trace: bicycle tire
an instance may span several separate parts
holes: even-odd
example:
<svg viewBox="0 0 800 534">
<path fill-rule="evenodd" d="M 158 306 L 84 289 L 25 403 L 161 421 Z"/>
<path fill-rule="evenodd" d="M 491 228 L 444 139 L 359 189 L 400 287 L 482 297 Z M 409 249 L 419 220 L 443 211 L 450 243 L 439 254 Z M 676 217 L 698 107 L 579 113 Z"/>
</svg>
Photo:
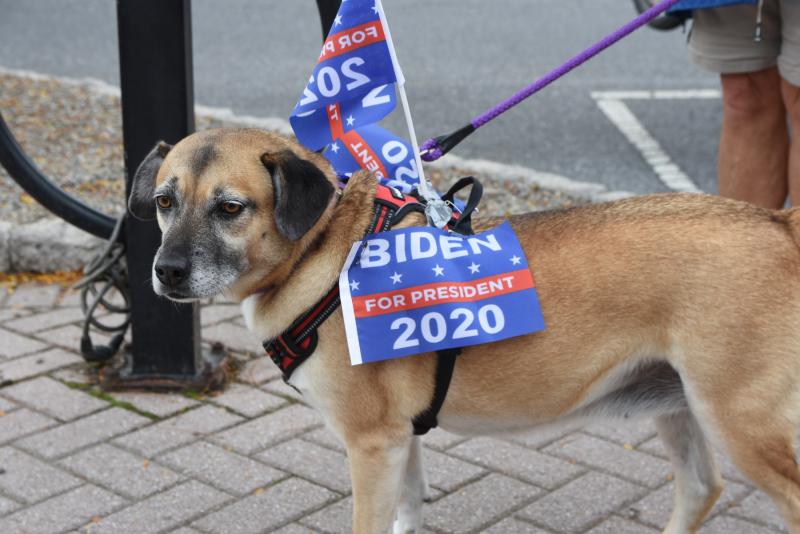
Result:
<svg viewBox="0 0 800 534">
<path fill-rule="evenodd" d="M 668 31 L 673 30 L 683 25 L 683 19 L 677 16 L 671 14 L 665 13 L 656 18 L 648 24 L 652 28 L 661 31 Z M 634 5 L 638 13 L 643 13 L 653 7 L 653 3 L 648 0 L 633 0 Z"/>
</svg>

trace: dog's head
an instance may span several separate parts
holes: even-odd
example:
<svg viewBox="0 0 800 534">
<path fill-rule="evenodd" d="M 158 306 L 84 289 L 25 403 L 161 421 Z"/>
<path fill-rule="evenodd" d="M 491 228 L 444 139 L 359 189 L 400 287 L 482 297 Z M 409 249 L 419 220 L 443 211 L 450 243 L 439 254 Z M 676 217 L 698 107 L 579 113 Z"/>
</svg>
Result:
<svg viewBox="0 0 800 534">
<path fill-rule="evenodd" d="M 153 286 L 156 293 L 180 301 L 191 301 L 216 295 L 227 291 L 240 297 L 253 291 L 308 244 L 333 202 L 335 178 L 322 158 L 279 136 L 257 130 L 220 129 L 195 133 L 173 146 L 161 142 L 148 154 L 135 173 L 128 205 L 130 213 L 140 219 L 149 220 L 156 218 L 162 233 L 162 242 L 153 263 Z"/>
</svg>

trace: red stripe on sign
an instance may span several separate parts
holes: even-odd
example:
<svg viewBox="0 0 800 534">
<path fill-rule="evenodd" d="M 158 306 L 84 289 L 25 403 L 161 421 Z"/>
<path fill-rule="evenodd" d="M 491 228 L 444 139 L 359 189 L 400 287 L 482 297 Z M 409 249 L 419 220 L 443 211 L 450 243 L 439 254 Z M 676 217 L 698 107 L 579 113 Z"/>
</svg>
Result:
<svg viewBox="0 0 800 534">
<path fill-rule="evenodd" d="M 325 41 L 319 58 L 318 63 L 346 53 L 378 42 L 385 41 L 385 34 L 380 20 L 376 20 L 343 31 L 329 36 Z"/>
<path fill-rule="evenodd" d="M 356 318 L 369 317 L 454 302 L 475 302 L 502 295 L 534 288 L 535 285 L 531 271 L 524 269 L 466 282 L 442 282 L 410 287 L 398 290 L 352 298 Z"/>
<path fill-rule="evenodd" d="M 341 115 L 341 110 L 340 106 L 338 103 L 332 104 L 327 107 L 327 114 L 330 126 L 332 137 L 335 140 L 343 136 L 344 133 Z"/>
<path fill-rule="evenodd" d="M 346 147 L 359 165 L 362 168 L 372 171 L 378 179 L 388 178 L 388 174 L 382 161 L 376 154 L 366 141 L 358 134 L 356 130 L 352 130 L 345 133 L 341 137 L 345 143 Z"/>
</svg>

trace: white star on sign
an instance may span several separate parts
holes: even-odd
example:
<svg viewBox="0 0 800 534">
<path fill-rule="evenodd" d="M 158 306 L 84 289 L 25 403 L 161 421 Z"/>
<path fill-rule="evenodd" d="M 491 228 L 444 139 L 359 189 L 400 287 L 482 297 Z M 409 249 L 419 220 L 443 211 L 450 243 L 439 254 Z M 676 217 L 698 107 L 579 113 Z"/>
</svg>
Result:
<svg viewBox="0 0 800 534">
<path fill-rule="evenodd" d="M 394 275 L 390 276 L 393 282 L 393 285 L 401 282 L 402 275 L 395 272 Z"/>
<path fill-rule="evenodd" d="M 521 261 L 521 258 L 515 255 L 509 259 L 511 261 L 513 265 L 519 265 Z"/>
<path fill-rule="evenodd" d="M 471 262 L 473 263 L 469 266 L 468 267 L 472 275 L 479 272 L 480 265 L 473 262 Z"/>
<path fill-rule="evenodd" d="M 341 15 L 337 15 L 335 18 L 334 25 L 341 25 L 342 23 L 342 19 Z"/>
<path fill-rule="evenodd" d="M 374 13 L 378 13 L 378 11 L 377 2 L 372 8 L 374 12 Z"/>
<path fill-rule="evenodd" d="M 351 291 L 355 291 L 359 289 L 359 282 L 352 280 L 350 284 Z"/>
<path fill-rule="evenodd" d="M 444 269 L 440 266 L 437 263 L 436 267 L 432 268 L 435 274 L 435 276 L 443 276 L 443 273 Z"/>
<path fill-rule="evenodd" d="M 347 118 L 346 120 L 347 126 L 352 126 L 354 123 L 354 119 L 352 115 L 348 117 Z"/>
<path fill-rule="evenodd" d="M 339 153 L 338 152 L 340 148 L 336 142 L 335 142 L 331 145 L 330 149 L 335 153 Z"/>
</svg>

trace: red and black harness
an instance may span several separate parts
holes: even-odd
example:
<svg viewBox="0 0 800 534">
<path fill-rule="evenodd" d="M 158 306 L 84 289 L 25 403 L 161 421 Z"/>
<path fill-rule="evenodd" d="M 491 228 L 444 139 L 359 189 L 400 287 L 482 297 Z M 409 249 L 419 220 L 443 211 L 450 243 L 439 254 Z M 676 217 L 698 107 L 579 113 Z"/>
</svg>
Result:
<svg viewBox="0 0 800 534">
<path fill-rule="evenodd" d="M 288 382 L 293 372 L 313 354 L 318 344 L 318 328 L 340 305 L 339 287 L 337 283 L 323 298 L 301 316 L 282 334 L 262 344 L 272 360 L 282 371 L 284 380 Z M 375 198 L 373 215 L 365 235 L 377 233 L 389 230 L 411 212 L 425 213 L 425 205 L 419 197 L 412 195 L 405 195 L 398 190 L 378 184 Z M 438 425 L 437 416 L 446 398 L 456 359 L 462 349 L 450 349 L 437 352 L 437 363 L 434 395 L 430 406 L 412 420 L 415 435 L 422 435 Z M 456 192 L 468 185 L 472 185 L 469 200 L 465 209 L 461 214 L 455 213 L 449 228 L 453 231 L 471 235 L 470 216 L 482 194 L 482 186 L 472 177 L 462 179 L 441 198 L 451 202 Z"/>
</svg>

